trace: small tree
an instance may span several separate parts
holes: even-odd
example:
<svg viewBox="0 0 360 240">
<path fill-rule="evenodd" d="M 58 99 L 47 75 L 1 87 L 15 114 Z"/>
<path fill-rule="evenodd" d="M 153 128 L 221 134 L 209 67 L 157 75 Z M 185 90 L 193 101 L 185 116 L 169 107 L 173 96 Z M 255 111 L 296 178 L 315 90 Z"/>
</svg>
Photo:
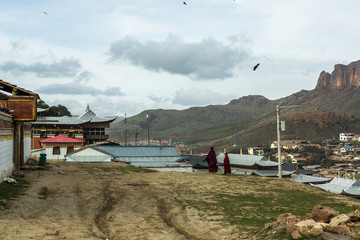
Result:
<svg viewBox="0 0 360 240">
<path fill-rule="evenodd" d="M 45 116 L 72 116 L 70 112 L 67 108 L 67 107 L 64 106 L 59 104 L 60 105 L 55 106 L 51 106 L 47 113 L 46 112 Z"/>
</svg>

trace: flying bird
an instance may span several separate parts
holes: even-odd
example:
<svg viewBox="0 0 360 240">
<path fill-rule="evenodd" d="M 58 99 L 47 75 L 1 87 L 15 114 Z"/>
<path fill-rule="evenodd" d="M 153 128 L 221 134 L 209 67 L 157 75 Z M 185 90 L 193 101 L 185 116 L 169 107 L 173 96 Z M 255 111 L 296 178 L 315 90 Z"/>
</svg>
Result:
<svg viewBox="0 0 360 240">
<path fill-rule="evenodd" d="M 184 5 L 188 5 L 187 4 L 184 0 L 183 3 Z"/>
<path fill-rule="evenodd" d="M 47 15 L 48 13 L 44 11 L 42 11 L 43 13 Z"/>
<path fill-rule="evenodd" d="M 254 71 L 259 67 L 260 63 L 256 64 L 253 68 L 253 72 Z"/>
</svg>

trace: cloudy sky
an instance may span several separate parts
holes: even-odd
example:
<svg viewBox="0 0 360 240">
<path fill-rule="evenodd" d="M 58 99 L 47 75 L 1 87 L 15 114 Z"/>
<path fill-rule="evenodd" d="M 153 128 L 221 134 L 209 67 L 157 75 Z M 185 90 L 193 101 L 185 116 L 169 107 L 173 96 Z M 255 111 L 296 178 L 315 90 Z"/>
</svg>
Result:
<svg viewBox="0 0 360 240">
<path fill-rule="evenodd" d="M 320 72 L 324 70 L 331 73 L 335 64 L 347 64 L 360 59 L 359 50 L 360 34 L 358 20 L 360 1 L 356 0 L 206 0 L 185 0 L 186 6 L 182 0 L 55 0 L 2 0 L 0 6 L 0 79 L 38 93 L 43 100 L 50 105 L 65 104 L 74 115 L 83 113 L 88 103 L 93 111 L 102 116 L 125 115 L 132 116 L 148 109 L 184 109 L 194 106 L 225 104 L 234 99 L 249 95 L 262 95 L 272 100 L 281 98 L 304 89 L 309 90 L 314 89 Z M 257 62 L 261 64 L 255 72 L 252 68 Z"/>
</svg>

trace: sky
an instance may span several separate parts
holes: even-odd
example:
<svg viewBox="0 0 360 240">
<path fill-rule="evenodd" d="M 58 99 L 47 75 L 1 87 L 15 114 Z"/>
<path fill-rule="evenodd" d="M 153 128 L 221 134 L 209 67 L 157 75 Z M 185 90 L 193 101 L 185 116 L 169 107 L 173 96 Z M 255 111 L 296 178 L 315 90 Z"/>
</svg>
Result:
<svg viewBox="0 0 360 240">
<path fill-rule="evenodd" d="M 65 105 L 73 115 L 81 114 L 88 104 L 95 113 L 101 116 L 133 116 L 149 109 L 185 109 L 196 106 L 227 104 L 232 100 L 251 95 L 261 95 L 271 100 L 282 98 L 302 90 L 314 90 L 321 71 L 332 72 L 335 64 L 347 64 L 360 59 L 358 14 L 360 10 L 360 1 L 356 0 L 202 0 L 184 0 L 51 0 L 1 0 L 0 7 L 0 79 L 39 94 L 40 98 L 49 105 Z M 255 72 L 253 68 L 257 63 L 261 63 Z"/>
</svg>

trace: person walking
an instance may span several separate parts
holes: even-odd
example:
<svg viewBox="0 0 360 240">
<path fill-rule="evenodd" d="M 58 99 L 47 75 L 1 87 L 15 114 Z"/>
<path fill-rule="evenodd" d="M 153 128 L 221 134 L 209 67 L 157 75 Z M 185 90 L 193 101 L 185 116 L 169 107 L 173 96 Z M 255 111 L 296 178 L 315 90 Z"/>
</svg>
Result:
<svg viewBox="0 0 360 240">
<path fill-rule="evenodd" d="M 206 158 L 206 159 L 208 163 L 208 171 L 211 173 L 216 173 L 218 170 L 216 154 L 214 150 L 214 147 L 211 147 L 209 152 Z"/>
<path fill-rule="evenodd" d="M 230 176 L 231 172 L 230 161 L 228 155 L 228 154 L 226 151 L 223 165 L 224 167 L 224 174 L 229 174 Z"/>
</svg>

